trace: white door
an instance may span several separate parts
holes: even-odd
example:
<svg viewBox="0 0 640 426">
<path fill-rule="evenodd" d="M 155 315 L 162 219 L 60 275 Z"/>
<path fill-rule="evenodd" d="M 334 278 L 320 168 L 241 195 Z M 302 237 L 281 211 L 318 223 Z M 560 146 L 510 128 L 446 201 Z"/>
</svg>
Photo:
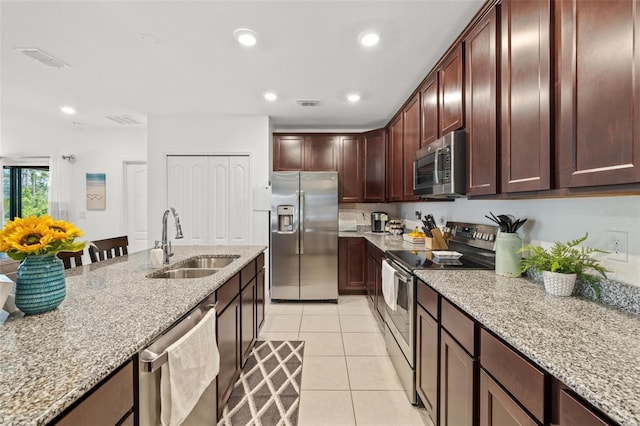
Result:
<svg viewBox="0 0 640 426">
<path fill-rule="evenodd" d="M 143 162 L 124 162 L 125 184 L 125 227 L 129 242 L 128 251 L 131 253 L 149 248 L 147 238 L 147 165 Z"/>
<path fill-rule="evenodd" d="M 167 196 L 168 203 L 167 207 L 174 207 L 181 218 L 181 222 L 184 239 L 174 240 L 171 230 L 175 228 L 170 224 L 173 219 L 169 217 L 168 230 L 168 236 L 172 244 L 189 245 L 201 245 L 208 244 L 208 216 L 207 211 L 208 189 L 208 158 L 204 156 L 169 156 L 167 164 L 167 185 L 168 189 Z"/>
<path fill-rule="evenodd" d="M 180 215 L 184 239 L 175 241 L 176 244 L 207 245 L 250 244 L 250 191 L 249 156 L 168 156 L 167 165 L 167 194 L 168 206 L 174 207 Z"/>
</svg>

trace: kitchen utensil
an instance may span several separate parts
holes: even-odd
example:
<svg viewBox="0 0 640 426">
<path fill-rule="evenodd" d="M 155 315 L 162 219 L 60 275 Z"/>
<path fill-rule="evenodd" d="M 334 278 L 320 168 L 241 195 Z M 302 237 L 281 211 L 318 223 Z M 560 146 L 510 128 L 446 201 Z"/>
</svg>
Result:
<svg viewBox="0 0 640 426">
<path fill-rule="evenodd" d="M 428 214 L 427 217 L 427 221 L 429 224 L 430 229 L 435 229 L 437 226 L 436 221 L 435 223 L 434 217 L 430 214 Z"/>
<path fill-rule="evenodd" d="M 422 229 L 426 236 L 430 238 L 434 237 L 433 236 L 431 230 L 428 226 L 423 226 Z"/>
</svg>

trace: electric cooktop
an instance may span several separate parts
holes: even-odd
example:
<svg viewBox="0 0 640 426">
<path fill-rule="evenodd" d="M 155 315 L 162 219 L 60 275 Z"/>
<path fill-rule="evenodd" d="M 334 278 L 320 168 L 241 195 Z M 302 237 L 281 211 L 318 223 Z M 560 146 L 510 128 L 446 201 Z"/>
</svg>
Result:
<svg viewBox="0 0 640 426">
<path fill-rule="evenodd" d="M 448 222 L 443 229 L 444 236 L 448 246 L 447 250 L 459 252 L 463 255 L 456 259 L 441 259 L 434 255 L 433 251 L 424 249 L 414 250 L 392 250 L 386 252 L 389 258 L 410 271 L 421 269 L 444 269 L 477 270 L 490 270 L 495 269 L 495 240 L 498 230 L 496 226 L 458 222 Z"/>
</svg>

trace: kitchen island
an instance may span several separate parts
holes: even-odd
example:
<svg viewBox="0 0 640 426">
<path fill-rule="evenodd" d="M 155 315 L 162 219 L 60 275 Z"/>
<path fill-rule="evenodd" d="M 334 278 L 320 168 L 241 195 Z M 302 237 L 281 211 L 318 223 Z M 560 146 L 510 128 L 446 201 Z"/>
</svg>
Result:
<svg viewBox="0 0 640 426">
<path fill-rule="evenodd" d="M 0 425 L 43 425 L 54 419 L 186 313 L 265 251 L 266 246 L 175 246 L 171 264 L 199 255 L 235 255 L 240 256 L 233 262 L 209 277 L 184 279 L 152 279 L 145 276 L 152 272 L 148 250 L 68 270 L 66 274 L 67 296 L 58 309 L 39 315 L 20 317 L 11 317 L 0 326 L 1 365 L 0 370 Z"/>
</svg>

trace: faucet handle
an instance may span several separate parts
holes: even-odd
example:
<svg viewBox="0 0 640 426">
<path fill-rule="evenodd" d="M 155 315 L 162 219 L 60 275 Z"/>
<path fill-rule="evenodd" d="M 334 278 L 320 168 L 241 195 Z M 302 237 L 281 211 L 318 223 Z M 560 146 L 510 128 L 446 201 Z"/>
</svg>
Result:
<svg viewBox="0 0 640 426">
<path fill-rule="evenodd" d="M 161 243 L 161 241 L 157 240 L 154 241 L 154 246 L 153 248 L 155 249 L 162 248 Z"/>
</svg>

